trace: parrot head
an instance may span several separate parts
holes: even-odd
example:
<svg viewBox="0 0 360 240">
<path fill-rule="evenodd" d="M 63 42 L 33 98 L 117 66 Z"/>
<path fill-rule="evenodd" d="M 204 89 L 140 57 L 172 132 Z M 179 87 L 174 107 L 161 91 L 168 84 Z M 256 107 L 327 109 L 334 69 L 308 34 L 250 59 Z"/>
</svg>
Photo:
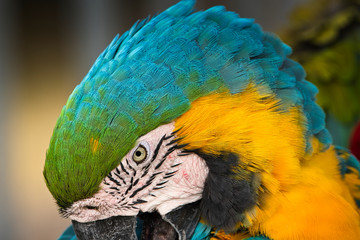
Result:
<svg viewBox="0 0 360 240">
<path fill-rule="evenodd" d="M 90 71 L 70 96 L 56 124 L 47 154 L 44 170 L 45 181 L 59 208 L 61 214 L 71 219 L 78 239 L 136 239 L 136 228 L 140 229 L 141 239 L 191 239 L 200 225 L 206 226 L 210 229 L 222 229 L 229 232 L 252 225 L 258 209 L 266 202 L 266 198 L 292 182 L 299 166 L 299 159 L 312 151 L 311 140 L 317 138 L 325 149 L 332 142 L 324 124 L 324 113 L 314 101 L 318 89 L 304 79 L 305 74 L 301 66 L 287 57 L 292 51 L 276 37 L 263 31 L 252 19 L 244 19 L 220 6 L 193 13 L 194 0 L 183 0 L 155 17 L 137 23 L 121 37 L 116 37 L 95 62 Z"/>
</svg>

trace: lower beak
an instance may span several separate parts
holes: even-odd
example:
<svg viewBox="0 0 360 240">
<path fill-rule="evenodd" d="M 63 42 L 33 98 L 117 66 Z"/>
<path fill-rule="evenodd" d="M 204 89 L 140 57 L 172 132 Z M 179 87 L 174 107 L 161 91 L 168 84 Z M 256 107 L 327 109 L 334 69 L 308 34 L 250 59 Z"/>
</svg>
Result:
<svg viewBox="0 0 360 240">
<path fill-rule="evenodd" d="M 185 240 L 190 239 L 200 219 L 200 202 L 196 202 L 185 205 L 170 212 L 163 216 L 157 213 L 144 213 L 139 216 L 142 220 L 142 226 L 139 227 L 139 224 L 137 216 L 116 216 L 102 220 L 92 222 L 82 223 L 76 221 L 72 221 L 73 227 L 77 237 L 80 240 L 93 240 L 97 239 L 106 240 L 134 240 L 138 239 L 145 240 L 172 240 L 176 239 L 181 240 Z"/>
</svg>

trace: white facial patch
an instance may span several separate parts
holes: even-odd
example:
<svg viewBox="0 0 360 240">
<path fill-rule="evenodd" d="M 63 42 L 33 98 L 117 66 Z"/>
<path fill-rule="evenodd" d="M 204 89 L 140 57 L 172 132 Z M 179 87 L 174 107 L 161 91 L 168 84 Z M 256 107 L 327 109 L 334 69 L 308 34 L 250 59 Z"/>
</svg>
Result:
<svg viewBox="0 0 360 240">
<path fill-rule="evenodd" d="M 208 173 L 208 169 L 204 160 L 194 153 L 183 152 L 183 146 L 177 144 L 176 137 L 173 133 L 174 129 L 174 122 L 161 126 L 139 138 L 134 148 L 121 160 L 121 164 L 110 172 L 104 179 L 100 185 L 100 190 L 90 198 L 75 202 L 68 211 L 70 219 L 80 222 L 85 222 L 94 221 L 107 218 L 114 216 L 136 216 L 140 211 L 147 212 L 158 211 L 162 216 L 178 207 L 201 199 L 204 185 Z"/>
</svg>

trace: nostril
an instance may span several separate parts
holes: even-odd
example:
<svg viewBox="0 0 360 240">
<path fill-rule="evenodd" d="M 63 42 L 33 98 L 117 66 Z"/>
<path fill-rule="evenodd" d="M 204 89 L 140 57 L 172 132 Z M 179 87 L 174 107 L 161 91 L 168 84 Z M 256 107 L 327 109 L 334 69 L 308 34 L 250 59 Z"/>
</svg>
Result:
<svg viewBox="0 0 360 240">
<path fill-rule="evenodd" d="M 94 206 L 86 205 L 88 206 L 84 206 L 84 208 L 92 210 L 97 210 L 100 208 L 98 206 Z"/>
</svg>

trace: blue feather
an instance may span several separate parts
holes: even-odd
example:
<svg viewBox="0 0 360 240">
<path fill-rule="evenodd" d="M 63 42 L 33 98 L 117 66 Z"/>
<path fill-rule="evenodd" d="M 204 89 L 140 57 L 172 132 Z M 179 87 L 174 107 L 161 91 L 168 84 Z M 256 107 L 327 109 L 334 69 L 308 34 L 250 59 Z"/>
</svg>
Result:
<svg viewBox="0 0 360 240">
<path fill-rule="evenodd" d="M 76 236 L 73 228 L 71 224 L 58 239 L 59 240 L 77 240 L 77 237 Z"/>
<path fill-rule="evenodd" d="M 197 225 L 193 235 L 192 234 L 191 240 L 206 240 L 210 239 L 210 237 L 211 227 L 204 224 L 200 222 L 199 221 L 198 225 Z"/>
<path fill-rule="evenodd" d="M 358 173 L 358 179 L 360 179 L 360 174 L 359 176 L 360 170 L 360 163 L 356 158 L 355 156 L 351 154 L 351 152 L 347 149 L 343 147 L 339 146 L 335 146 L 335 148 L 339 162 L 339 164 L 341 172 L 342 177 L 345 178 L 345 175 L 353 172 L 351 168 L 354 168 Z M 356 198 L 355 197 L 355 201 L 358 206 L 359 208 L 360 206 L 360 199 Z M 360 186 L 356 186 L 359 188 L 360 188 Z"/>
</svg>

